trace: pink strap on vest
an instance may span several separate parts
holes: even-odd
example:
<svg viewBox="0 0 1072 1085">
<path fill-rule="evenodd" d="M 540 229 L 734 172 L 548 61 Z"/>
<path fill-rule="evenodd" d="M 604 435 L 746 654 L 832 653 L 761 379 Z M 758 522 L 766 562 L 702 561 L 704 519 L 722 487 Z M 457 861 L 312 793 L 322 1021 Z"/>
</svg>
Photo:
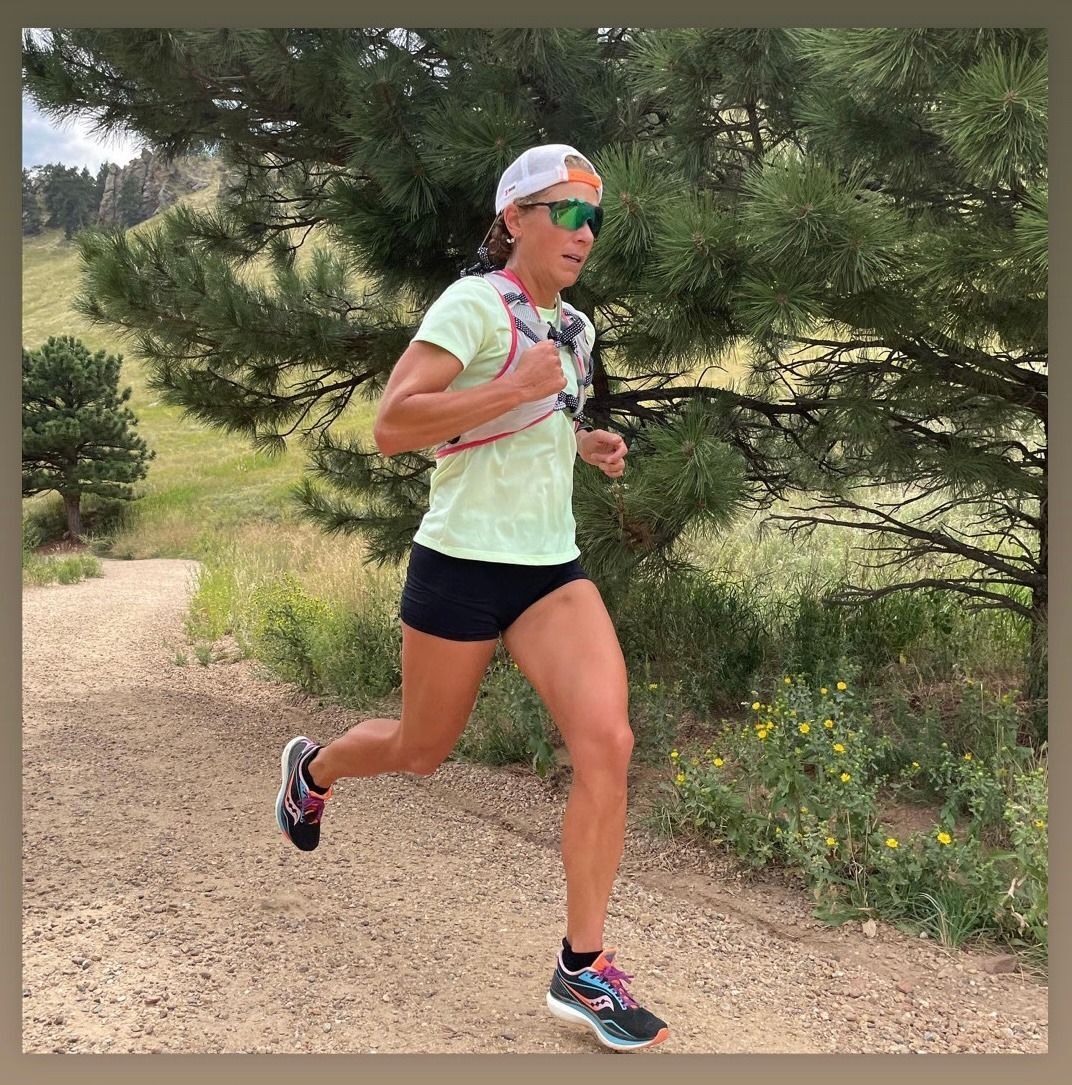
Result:
<svg viewBox="0 0 1072 1085">
<path fill-rule="evenodd" d="M 552 410 L 516 430 L 513 430 L 465 443 L 442 448 L 436 452 L 436 458 L 442 458 L 460 451 L 476 447 L 493 442 L 505 436 L 509 436 L 522 431 L 543 421 L 555 412 Z"/>
<path fill-rule="evenodd" d="M 497 379 L 503 376 L 509 368 L 518 350 L 518 333 L 513 316 L 508 304 L 502 294 L 497 290 L 495 291 L 498 296 L 506 311 L 511 333 L 511 345 L 505 362 L 503 366 L 493 379 Z"/>
</svg>

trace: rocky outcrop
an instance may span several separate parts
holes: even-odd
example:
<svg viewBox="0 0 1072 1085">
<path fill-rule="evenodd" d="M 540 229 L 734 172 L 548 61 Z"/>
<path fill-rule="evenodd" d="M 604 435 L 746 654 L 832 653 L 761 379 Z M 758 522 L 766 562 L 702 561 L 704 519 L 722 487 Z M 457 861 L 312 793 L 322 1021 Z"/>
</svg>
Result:
<svg viewBox="0 0 1072 1085">
<path fill-rule="evenodd" d="M 140 156 L 123 167 L 113 163 L 109 165 L 97 218 L 98 223 L 117 223 L 120 198 L 126 185 L 131 185 L 136 193 L 140 193 L 141 204 L 137 219 L 142 221 L 167 208 L 184 195 L 206 187 L 209 182 L 197 167 L 198 159 L 178 159 L 170 163 L 146 148 L 142 150 Z"/>
</svg>

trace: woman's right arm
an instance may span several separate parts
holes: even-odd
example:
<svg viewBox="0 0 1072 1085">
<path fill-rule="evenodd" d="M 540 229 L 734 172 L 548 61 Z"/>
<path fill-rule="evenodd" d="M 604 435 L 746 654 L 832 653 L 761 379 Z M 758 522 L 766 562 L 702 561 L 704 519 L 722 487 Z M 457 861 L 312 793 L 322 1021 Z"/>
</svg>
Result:
<svg viewBox="0 0 1072 1085">
<path fill-rule="evenodd" d="M 461 361 L 449 351 L 429 342 L 414 339 L 396 363 L 384 391 L 373 428 L 374 439 L 381 454 L 389 456 L 436 445 L 500 415 L 526 401 L 559 392 L 565 385 L 556 347 L 550 342 L 542 343 L 525 352 L 515 370 L 502 378 L 488 381 L 469 389 L 448 391 L 448 386 L 463 369 Z"/>
</svg>

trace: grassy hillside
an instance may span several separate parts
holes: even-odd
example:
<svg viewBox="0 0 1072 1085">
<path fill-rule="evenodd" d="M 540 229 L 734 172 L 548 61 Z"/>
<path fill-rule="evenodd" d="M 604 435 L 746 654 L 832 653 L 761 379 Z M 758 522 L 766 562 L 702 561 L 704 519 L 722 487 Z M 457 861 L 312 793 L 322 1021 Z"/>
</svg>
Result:
<svg viewBox="0 0 1072 1085">
<path fill-rule="evenodd" d="M 23 240 L 23 345 L 33 350 L 53 335 L 73 335 L 94 351 L 101 349 L 123 356 L 120 383 L 133 389 L 129 405 L 138 419 L 138 431 L 156 453 L 148 477 L 135 488 L 140 498 L 130 507 L 129 527 L 117 534 L 112 552 L 119 557 L 201 557 L 220 534 L 274 524 L 304 534 L 308 530 L 296 524 L 287 493 L 303 472 L 304 460 L 301 448 L 293 443 L 288 453 L 274 458 L 255 452 L 245 438 L 218 431 L 161 402 L 147 387 L 144 367 L 134 352 L 109 328 L 96 327 L 72 309 L 72 300 L 81 289 L 81 262 L 75 243 L 64 241 L 62 229 Z M 62 517 L 59 496 L 52 494 L 27 499 L 24 510 L 57 522 Z M 217 167 L 208 187 L 183 198 L 183 202 L 198 208 L 210 205 L 217 197 L 221 171 Z M 369 431 L 375 406 L 360 401 L 347 416 L 346 427 Z M 155 227 L 155 217 L 133 228 L 138 232 Z"/>
</svg>

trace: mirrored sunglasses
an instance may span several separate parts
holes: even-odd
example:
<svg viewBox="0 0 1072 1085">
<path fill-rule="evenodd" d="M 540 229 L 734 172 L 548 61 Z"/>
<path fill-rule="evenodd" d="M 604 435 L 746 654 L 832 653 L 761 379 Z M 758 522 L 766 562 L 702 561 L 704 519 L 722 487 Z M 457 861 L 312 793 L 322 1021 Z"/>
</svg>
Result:
<svg viewBox="0 0 1072 1085">
<path fill-rule="evenodd" d="M 534 201 L 518 205 L 526 207 L 543 206 L 548 207 L 551 220 L 554 225 L 571 230 L 578 230 L 587 222 L 591 229 L 594 238 L 598 236 L 602 224 L 604 212 L 602 207 L 577 198 L 570 198 L 553 201 Z"/>
</svg>

